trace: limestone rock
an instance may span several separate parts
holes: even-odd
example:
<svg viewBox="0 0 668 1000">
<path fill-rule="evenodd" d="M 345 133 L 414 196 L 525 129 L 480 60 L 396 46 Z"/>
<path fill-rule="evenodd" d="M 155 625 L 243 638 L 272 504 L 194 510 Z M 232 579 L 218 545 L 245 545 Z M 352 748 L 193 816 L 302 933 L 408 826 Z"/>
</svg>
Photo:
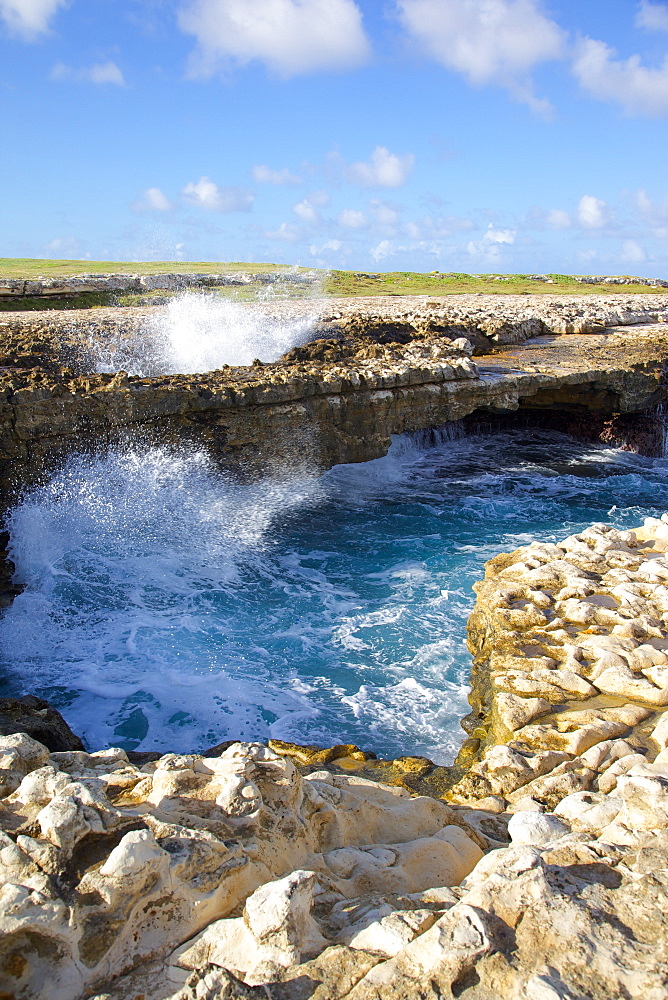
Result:
<svg viewBox="0 0 668 1000">
<path fill-rule="evenodd" d="M 49 753 L 46 747 L 25 734 L 18 733 L 7 736 L 0 736 L 0 795 L 5 795 L 16 789 L 27 774 L 45 765 L 49 760 Z"/>
<path fill-rule="evenodd" d="M 53 753 L 23 734 L 3 738 L 5 789 L 0 815 L 8 830 L 21 830 L 17 845 L 6 835 L 0 846 L 0 872 L 4 886 L 0 900 L 0 989 L 23 1000 L 77 999 L 112 977 L 130 973 L 135 966 L 163 959 L 203 930 L 203 935 L 184 950 L 198 956 L 192 971 L 215 962 L 262 983 L 329 946 L 311 911 L 369 891 L 416 893 L 462 880 L 483 854 L 463 822 L 452 825 L 453 810 L 445 803 L 356 777 L 319 772 L 304 780 L 291 762 L 259 744 L 232 744 L 217 758 L 169 755 L 137 767 L 123 751 Z M 399 947 L 430 922 L 432 907 L 409 900 L 404 904 L 409 916 L 396 916 L 369 933 L 386 950 Z M 176 958 L 169 968 L 188 972 Z M 21 959 L 30 939 L 29 961 Z M 230 915 L 244 905 L 243 918 Z"/>
<path fill-rule="evenodd" d="M 542 846 L 558 840 L 570 832 L 570 825 L 564 822 L 555 815 L 544 815 L 540 812 L 530 811 L 518 811 L 511 817 L 508 827 L 508 831 L 513 845 L 523 845 Z"/>
</svg>

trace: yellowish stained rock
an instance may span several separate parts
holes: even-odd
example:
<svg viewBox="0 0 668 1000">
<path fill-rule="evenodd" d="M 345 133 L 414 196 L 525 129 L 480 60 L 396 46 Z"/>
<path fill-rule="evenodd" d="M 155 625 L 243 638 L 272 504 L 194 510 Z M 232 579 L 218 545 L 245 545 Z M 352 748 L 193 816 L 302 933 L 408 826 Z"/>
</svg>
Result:
<svg viewBox="0 0 668 1000">
<path fill-rule="evenodd" d="M 0 996 L 18 1000 L 200 1000 L 400 1000 L 462 997 L 466 1000 L 665 1000 L 668 987 L 668 712 L 661 701 L 668 635 L 664 588 L 668 573 L 668 516 L 631 533 L 596 525 L 558 545 L 530 545 L 489 562 L 469 628 L 476 660 L 471 698 L 481 745 L 466 771 L 451 769 L 445 799 L 423 796 L 364 777 L 360 771 L 438 786 L 445 771 L 418 757 L 379 762 L 355 747 L 306 748 L 291 744 L 231 744 L 214 757 L 169 754 L 140 768 L 121 751 L 51 753 L 27 736 L 0 738 Z M 609 670 L 625 681 L 610 691 Z"/>
</svg>

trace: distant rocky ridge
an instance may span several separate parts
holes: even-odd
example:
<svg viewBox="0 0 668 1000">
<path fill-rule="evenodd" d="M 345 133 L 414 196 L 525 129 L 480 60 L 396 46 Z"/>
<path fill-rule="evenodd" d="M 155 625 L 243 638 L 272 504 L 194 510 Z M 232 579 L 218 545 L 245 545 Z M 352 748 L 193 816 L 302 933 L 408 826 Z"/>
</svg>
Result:
<svg viewBox="0 0 668 1000">
<path fill-rule="evenodd" d="M 227 744 L 212 756 L 167 754 L 153 761 L 132 763 L 122 750 L 51 752 L 25 734 L 0 738 L 0 991 L 13 1000 L 194 1000 L 453 1000 L 664 1000 L 668 987 L 668 515 L 624 533 L 598 524 L 555 545 L 534 543 L 490 561 L 469 628 L 476 662 L 473 696 L 476 744 L 465 745 L 460 774 L 443 797 L 421 796 L 362 776 L 382 764 L 351 746 L 318 755 L 303 748 L 298 770 L 299 748 L 278 744 Z"/>
<path fill-rule="evenodd" d="M 90 293 L 115 293 L 144 292 L 158 290 L 179 290 L 191 288 L 210 288 L 234 286 L 244 286 L 254 283 L 269 285 L 279 282 L 308 285 L 316 284 L 321 280 L 316 272 L 306 272 L 286 269 L 274 272 L 241 272 L 218 274 L 196 273 L 112 274 L 84 274 L 71 277 L 39 277 L 34 279 L 0 278 L 0 298 L 68 296 Z"/>
<path fill-rule="evenodd" d="M 276 271 L 243 271 L 217 274 L 180 272 L 143 274 L 83 274 L 70 277 L 39 277 L 32 279 L 0 278 L 0 298 L 71 296 L 90 293 L 139 293 L 152 291 L 240 287 L 252 284 L 270 285 L 278 283 L 311 286 L 317 286 L 322 280 L 322 272 L 287 269 Z M 571 281 L 583 284 L 631 285 L 652 288 L 668 288 L 668 280 L 627 276 L 572 276 Z M 470 279 L 506 281 L 513 280 L 516 275 L 469 275 Z M 554 279 L 547 275 L 527 275 L 527 280 L 554 285 Z"/>
</svg>

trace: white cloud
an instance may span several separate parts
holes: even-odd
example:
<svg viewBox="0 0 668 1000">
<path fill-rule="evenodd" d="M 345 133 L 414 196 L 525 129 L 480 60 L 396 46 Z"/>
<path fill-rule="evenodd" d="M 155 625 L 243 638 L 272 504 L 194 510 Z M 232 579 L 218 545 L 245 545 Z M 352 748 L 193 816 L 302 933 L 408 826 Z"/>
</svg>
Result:
<svg viewBox="0 0 668 1000">
<path fill-rule="evenodd" d="M 97 84 L 112 83 L 123 87 L 125 83 L 122 71 L 112 60 L 102 64 L 95 64 L 88 69 L 88 77 L 92 82 Z"/>
<path fill-rule="evenodd" d="M 149 211 L 166 212 L 173 209 L 173 205 L 159 187 L 152 187 L 145 190 L 142 195 L 132 206 L 134 211 Z"/>
<path fill-rule="evenodd" d="M 552 209 L 547 212 L 545 219 L 546 224 L 549 228 L 555 230 L 564 230 L 572 227 L 572 221 L 570 216 L 566 211 L 559 209 Z"/>
<path fill-rule="evenodd" d="M 198 182 L 190 182 L 183 188 L 182 195 L 188 203 L 209 211 L 220 212 L 249 211 L 254 201 L 254 197 L 252 193 L 241 188 L 235 187 L 220 187 L 206 176 L 202 176 Z"/>
<path fill-rule="evenodd" d="M 264 165 L 255 165 L 252 169 L 252 176 L 256 183 L 267 183 L 277 185 L 295 184 L 300 183 L 301 178 L 291 173 L 286 167 L 279 170 L 274 170 Z"/>
<path fill-rule="evenodd" d="M 112 60 L 104 63 L 93 64 L 92 66 L 76 69 L 58 61 L 51 71 L 50 78 L 54 80 L 70 80 L 80 82 L 91 82 L 98 85 L 111 84 L 123 87 L 125 82 L 121 69 Z"/>
<path fill-rule="evenodd" d="M 293 206 L 293 210 L 298 217 L 304 222 L 311 224 L 316 224 L 320 222 L 321 217 L 318 208 L 329 204 L 330 196 L 325 190 L 314 191 L 301 201 Z"/>
<path fill-rule="evenodd" d="M 184 0 L 178 19 L 180 28 L 186 33 L 194 35 L 199 46 L 191 64 L 195 75 L 211 75 L 219 66 L 232 63 L 244 66 L 256 59 L 265 63 L 270 70 L 284 77 L 321 70 L 342 69 L 360 65 L 368 59 L 370 52 L 369 45 L 363 29 L 361 12 L 354 0 Z"/>
<path fill-rule="evenodd" d="M 573 65 L 573 71 L 581 87 L 596 99 L 617 103 L 629 115 L 656 117 L 668 114 L 668 56 L 660 68 L 648 68 L 642 64 L 638 55 L 634 55 L 626 60 L 615 59 L 615 52 L 603 42 L 587 38 L 580 42 Z"/>
<path fill-rule="evenodd" d="M 483 238 L 484 242 L 495 244 L 506 244 L 510 245 L 514 243 L 516 234 L 515 231 L 506 229 L 505 230 L 497 229 L 490 223 L 488 229 Z"/>
<path fill-rule="evenodd" d="M 330 251 L 331 252 L 336 252 L 340 251 L 343 245 L 341 241 L 337 239 L 330 239 L 320 246 L 311 245 L 309 249 L 312 256 L 318 256 L 324 252 Z"/>
<path fill-rule="evenodd" d="M 652 31 L 668 31 L 668 4 L 661 2 L 651 2 L 651 0 L 640 0 L 639 10 L 636 16 L 636 26 Z"/>
<path fill-rule="evenodd" d="M 49 30 L 51 20 L 59 8 L 66 6 L 69 0 L 0 0 L 0 15 L 7 25 L 10 31 L 21 36 L 27 40 L 31 40 L 45 33 Z"/>
<path fill-rule="evenodd" d="M 307 198 L 293 205 L 293 210 L 298 217 L 304 222 L 311 224 L 317 224 L 320 220 L 320 214 L 315 206 Z"/>
<path fill-rule="evenodd" d="M 666 234 L 664 228 L 668 220 L 668 198 L 662 203 L 655 203 L 642 188 L 636 192 L 635 199 L 635 205 L 639 214 L 644 222 L 649 225 L 653 233 L 657 238 L 664 239 Z"/>
<path fill-rule="evenodd" d="M 301 234 L 298 227 L 289 223 L 283 222 L 277 229 L 265 231 L 263 235 L 266 239 L 290 242 L 294 242 L 299 239 Z"/>
<path fill-rule="evenodd" d="M 392 188 L 401 186 L 405 183 L 416 159 L 413 154 L 398 155 L 390 152 L 386 147 L 377 146 L 373 151 L 368 161 L 353 163 L 347 169 L 346 173 L 348 180 L 355 184 L 370 187 L 385 187 Z"/>
<path fill-rule="evenodd" d="M 530 76 L 531 71 L 538 63 L 561 58 L 565 55 L 566 33 L 542 12 L 540 0 L 396 0 L 399 16 L 404 26 L 426 53 L 446 67 L 462 74 L 474 85 L 495 84 L 505 87 L 519 100 L 541 113 L 549 112 L 550 104 L 534 97 Z"/>
<path fill-rule="evenodd" d="M 579 200 L 577 214 L 579 223 L 582 227 L 590 229 L 596 229 L 603 228 L 606 224 L 608 220 L 608 215 L 606 202 L 591 195 L 585 195 Z"/>
<path fill-rule="evenodd" d="M 509 246 L 515 243 L 516 231 L 507 229 L 497 229 L 491 222 L 487 230 L 481 240 L 475 241 L 469 241 L 466 246 L 466 250 L 469 255 L 480 257 L 491 262 L 496 261 L 501 255 L 501 249 L 504 245 Z"/>
<path fill-rule="evenodd" d="M 368 221 L 365 215 L 362 211 L 351 209 L 343 209 L 337 217 L 337 222 L 346 229 L 362 229 L 368 227 Z"/>
<path fill-rule="evenodd" d="M 391 228 L 395 226 L 399 217 L 399 213 L 396 207 L 390 203 L 377 199 L 371 199 L 370 204 L 377 224 L 382 227 Z"/>
<path fill-rule="evenodd" d="M 375 247 L 370 249 L 369 252 L 370 256 L 378 263 L 387 257 L 393 255 L 396 251 L 393 243 L 389 240 L 383 240 Z"/>
<path fill-rule="evenodd" d="M 622 260 L 632 263 L 643 263 L 647 258 L 645 250 L 636 240 L 624 240 L 622 247 Z"/>
</svg>

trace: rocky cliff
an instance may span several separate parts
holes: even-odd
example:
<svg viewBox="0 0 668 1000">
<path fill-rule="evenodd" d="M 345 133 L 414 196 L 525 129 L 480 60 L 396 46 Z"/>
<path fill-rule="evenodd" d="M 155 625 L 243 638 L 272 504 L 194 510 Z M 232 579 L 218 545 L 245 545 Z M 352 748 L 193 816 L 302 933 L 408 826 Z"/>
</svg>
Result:
<svg viewBox="0 0 668 1000">
<path fill-rule="evenodd" d="M 131 436 L 145 441 L 178 444 L 187 439 L 207 447 L 227 465 L 260 469 L 288 461 L 326 468 L 336 463 L 367 460 L 385 454 L 392 434 L 429 428 L 476 414 L 568 412 L 575 430 L 578 416 L 595 414 L 584 423 L 620 443 L 643 449 L 632 420 L 619 433 L 603 424 L 621 414 L 645 414 L 664 398 L 663 372 L 668 353 L 665 296 L 581 300 L 511 297 L 500 305 L 489 297 L 466 296 L 443 300 L 370 300 L 366 302 L 284 303 L 252 307 L 277 322 L 315 308 L 319 319 L 310 333 L 315 339 L 293 350 L 278 362 L 192 375 L 139 376 L 97 373 L 93 345 L 124 342 L 130 354 L 142 340 L 142 317 L 126 311 L 93 310 L 79 314 L 4 314 L 0 336 L 5 365 L 0 371 L 0 491 L 7 497 L 74 451 L 105 447 Z"/>
<path fill-rule="evenodd" d="M 624 533 L 599 524 L 556 545 L 533 544 L 490 561 L 470 626 L 476 660 L 473 705 L 480 718 L 478 760 L 442 800 L 365 779 L 355 772 L 365 759 L 355 748 L 337 748 L 336 764 L 300 772 L 288 756 L 258 744 L 232 744 L 209 755 L 172 755 L 133 764 L 123 750 L 51 752 L 27 735 L 0 737 L 0 991 L 14 1000 L 215 1000 L 258 997 L 279 1000 L 397 1000 L 463 997 L 467 1000 L 617 1000 L 622 997 L 658 1000 L 668 994 L 668 938 L 664 917 L 668 894 L 668 517 Z"/>
</svg>

